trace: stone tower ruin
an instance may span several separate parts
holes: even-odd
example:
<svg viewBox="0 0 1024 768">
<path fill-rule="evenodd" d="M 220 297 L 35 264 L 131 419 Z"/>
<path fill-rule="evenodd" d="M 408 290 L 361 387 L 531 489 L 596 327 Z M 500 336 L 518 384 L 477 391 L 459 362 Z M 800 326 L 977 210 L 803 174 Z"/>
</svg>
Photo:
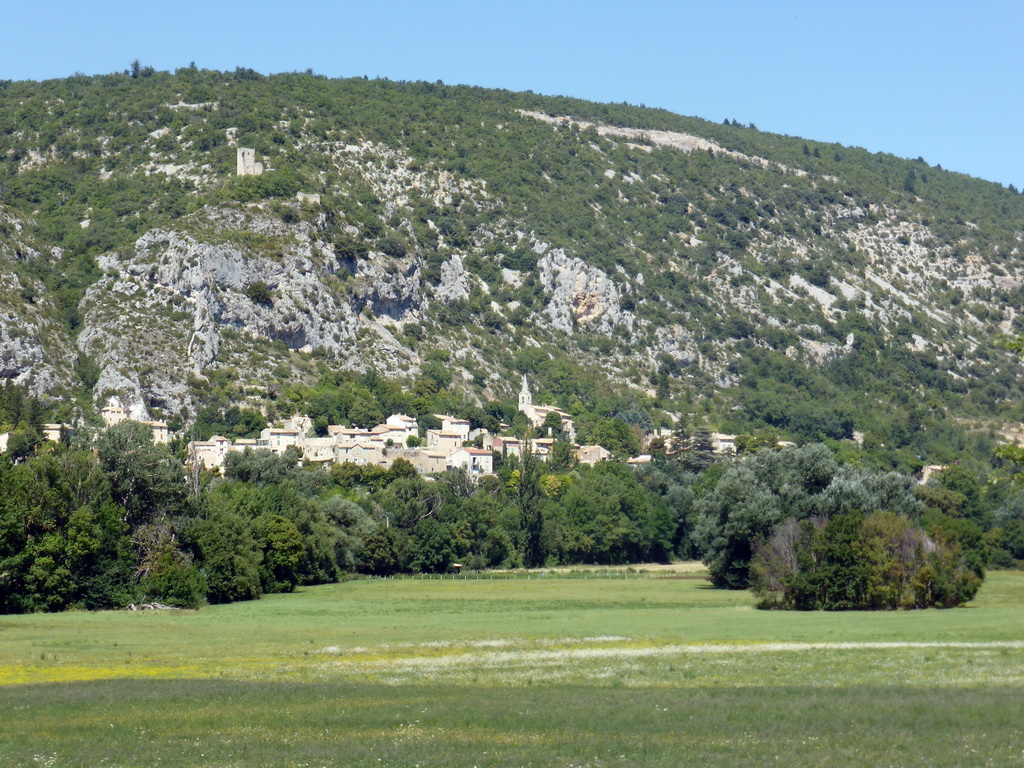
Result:
<svg viewBox="0 0 1024 768">
<path fill-rule="evenodd" d="M 237 176 L 254 175 L 261 175 L 264 169 L 263 164 L 255 161 L 255 149 L 239 147 L 237 150 Z"/>
</svg>

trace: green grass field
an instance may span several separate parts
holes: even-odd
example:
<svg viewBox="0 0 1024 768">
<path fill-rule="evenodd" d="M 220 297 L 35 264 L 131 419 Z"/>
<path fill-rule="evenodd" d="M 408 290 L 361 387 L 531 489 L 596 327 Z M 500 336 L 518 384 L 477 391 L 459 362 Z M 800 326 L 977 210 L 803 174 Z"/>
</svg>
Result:
<svg viewBox="0 0 1024 768">
<path fill-rule="evenodd" d="M 659 766 L 708 765 L 1024 766 L 1024 572 L 994 572 L 970 607 L 944 611 L 824 614 L 756 611 L 748 594 L 710 589 L 699 573 L 670 578 L 594 574 L 587 578 L 400 580 L 357 581 L 199 611 L 77 613 L 0 617 L 0 766 L 119 766 Z"/>
</svg>

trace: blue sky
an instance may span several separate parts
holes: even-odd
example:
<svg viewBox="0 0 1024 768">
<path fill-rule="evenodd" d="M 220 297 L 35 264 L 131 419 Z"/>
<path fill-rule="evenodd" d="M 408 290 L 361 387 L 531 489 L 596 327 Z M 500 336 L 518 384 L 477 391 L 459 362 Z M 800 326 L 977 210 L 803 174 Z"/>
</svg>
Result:
<svg viewBox="0 0 1024 768">
<path fill-rule="evenodd" d="M 202 68 L 229 69 L 244 65 L 265 73 L 309 69 L 331 77 L 366 75 L 402 80 L 434 80 L 653 106 L 719 121 L 729 117 L 771 131 L 913 157 L 979 177 L 1024 189 L 1024 49 L 1019 40 L 1024 24 L 1024 4 L 1020 0 L 811 2 L 803 0 L 606 1 L 421 2 L 295 0 L 289 3 L 177 0 L 170 2 L 21 2 L 10 0 L 0 22 L 0 79 L 39 79 L 124 70 L 134 58 L 163 71 L 195 63 Z"/>
</svg>

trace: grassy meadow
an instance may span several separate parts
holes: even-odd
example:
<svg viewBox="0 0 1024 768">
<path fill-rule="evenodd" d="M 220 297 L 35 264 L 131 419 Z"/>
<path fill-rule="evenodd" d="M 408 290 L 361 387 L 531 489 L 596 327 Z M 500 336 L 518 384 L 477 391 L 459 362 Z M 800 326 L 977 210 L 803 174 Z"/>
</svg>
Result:
<svg viewBox="0 0 1024 768">
<path fill-rule="evenodd" d="M 529 578 L 354 581 L 196 611 L 74 613 L 0 617 L 0 766 L 332 766 L 649 766 L 714 765 L 1024 766 L 1024 572 L 992 572 L 972 605 L 947 611 L 872 613 L 792 613 L 756 611 L 749 594 L 711 589 L 699 571 L 654 569 L 641 573 L 534 574 Z"/>
</svg>

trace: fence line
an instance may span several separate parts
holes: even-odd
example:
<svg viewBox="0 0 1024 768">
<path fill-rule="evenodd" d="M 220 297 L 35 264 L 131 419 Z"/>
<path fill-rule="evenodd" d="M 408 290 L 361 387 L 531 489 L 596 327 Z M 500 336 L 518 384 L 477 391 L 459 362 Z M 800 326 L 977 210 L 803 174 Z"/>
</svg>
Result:
<svg viewBox="0 0 1024 768">
<path fill-rule="evenodd" d="M 618 570 L 586 571 L 470 571 L 457 572 L 397 574 L 385 576 L 360 576 L 356 578 L 383 580 L 454 580 L 458 581 L 501 580 L 513 581 L 518 580 L 537 581 L 552 580 L 646 580 L 670 577 L 674 573 L 655 573 L 627 569 Z"/>
</svg>

